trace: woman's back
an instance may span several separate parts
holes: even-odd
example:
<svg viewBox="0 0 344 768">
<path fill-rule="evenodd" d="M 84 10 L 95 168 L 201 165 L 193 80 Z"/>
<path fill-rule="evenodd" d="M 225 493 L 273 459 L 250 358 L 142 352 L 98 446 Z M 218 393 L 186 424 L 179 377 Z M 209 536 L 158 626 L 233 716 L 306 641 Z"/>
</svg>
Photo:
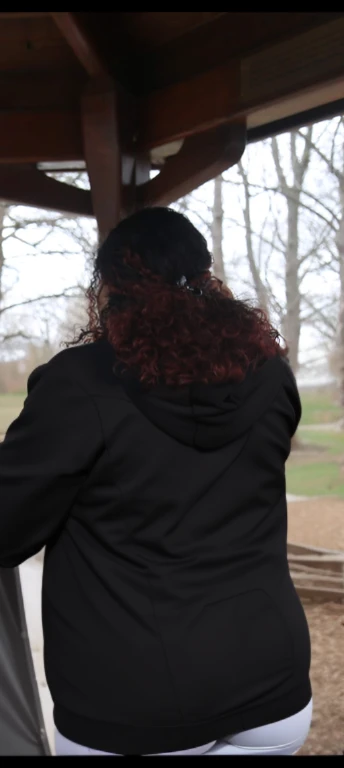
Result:
<svg viewBox="0 0 344 768">
<path fill-rule="evenodd" d="M 182 750 L 294 715 L 309 703 L 309 635 L 303 611 L 290 578 L 286 553 L 287 519 L 285 484 L 285 463 L 301 412 L 296 383 L 274 331 L 264 314 L 238 301 L 209 275 L 210 256 L 203 238 L 182 218 L 180 233 L 175 212 L 146 212 L 120 224 L 100 250 L 90 294 L 90 324 L 78 340 L 90 342 L 62 352 L 31 375 L 25 409 L 11 427 L 0 449 L 0 565 L 13 567 L 46 545 L 43 586 L 43 617 L 46 675 L 55 705 L 55 723 L 61 734 L 75 742 L 109 752 L 142 754 Z M 160 221 L 160 229 L 151 231 L 151 222 Z"/>
<path fill-rule="evenodd" d="M 63 367 L 65 377 L 81 382 L 98 413 L 100 441 L 97 460 L 78 496 L 60 537 L 48 547 L 45 564 L 43 613 L 47 678 L 54 699 L 56 723 L 62 733 L 79 723 L 101 735 L 111 713 L 109 727 L 121 753 L 133 749 L 139 753 L 184 748 L 188 737 L 191 745 L 202 743 L 213 737 L 214 727 L 229 733 L 273 719 L 280 709 L 282 718 L 305 706 L 311 698 L 308 679 L 309 639 L 303 613 L 289 576 L 286 554 L 286 510 L 284 464 L 299 414 L 299 400 L 291 372 L 283 359 L 275 358 L 239 385 L 189 387 L 183 393 L 164 390 L 146 396 L 135 386 L 111 381 L 114 358 L 111 347 L 103 342 L 61 353 L 52 365 Z M 68 424 L 68 409 L 63 412 Z"/>
</svg>

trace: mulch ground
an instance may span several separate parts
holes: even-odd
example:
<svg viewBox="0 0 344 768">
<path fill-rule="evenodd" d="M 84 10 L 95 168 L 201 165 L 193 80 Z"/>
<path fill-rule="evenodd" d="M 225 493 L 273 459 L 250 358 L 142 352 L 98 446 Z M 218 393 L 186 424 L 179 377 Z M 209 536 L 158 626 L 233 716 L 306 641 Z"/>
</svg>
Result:
<svg viewBox="0 0 344 768">
<path fill-rule="evenodd" d="M 312 727 L 307 741 L 299 756 L 331 755 L 344 755 L 344 606 L 336 604 L 327 603 L 325 604 L 307 604 L 305 608 L 310 630 L 312 643 L 312 661 L 311 676 L 313 691 L 314 710 Z"/>
<path fill-rule="evenodd" d="M 310 630 L 312 643 L 312 663 L 311 674 L 314 703 L 314 714 L 312 728 L 306 744 L 299 756 L 334 755 L 343 755 L 344 751 L 344 605 L 332 603 L 319 604 L 308 602 L 304 604 Z M 330 549 L 344 550 L 344 500 L 325 498 L 289 503 L 289 540 L 294 543 Z"/>
</svg>

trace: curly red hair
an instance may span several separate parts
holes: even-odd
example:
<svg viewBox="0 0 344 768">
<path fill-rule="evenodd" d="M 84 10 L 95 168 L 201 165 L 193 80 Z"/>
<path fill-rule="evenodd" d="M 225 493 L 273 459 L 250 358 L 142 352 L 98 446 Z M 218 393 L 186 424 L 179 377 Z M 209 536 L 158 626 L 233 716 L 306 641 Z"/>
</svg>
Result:
<svg viewBox="0 0 344 768">
<path fill-rule="evenodd" d="M 164 384 L 175 387 L 188 385 L 193 382 L 218 383 L 243 380 L 249 368 L 256 368 L 269 358 L 287 353 L 279 344 L 279 334 L 271 325 L 265 313 L 243 301 L 236 300 L 228 289 L 210 273 L 211 258 L 203 237 L 183 215 L 183 223 L 177 220 L 182 247 L 188 254 L 178 263 L 181 247 L 177 240 L 175 217 L 182 217 L 170 209 L 150 209 L 135 214 L 117 227 L 99 251 L 92 283 L 88 292 L 89 306 L 89 326 L 76 340 L 86 342 L 106 337 L 115 349 L 119 372 L 128 371 L 148 387 Z M 99 312 L 98 305 L 99 292 L 105 286 L 107 294 L 105 307 Z M 160 237 L 156 227 L 151 231 L 146 225 L 150 215 L 153 223 L 163 219 Z M 168 231 L 172 213 L 173 227 Z M 186 279 L 180 285 L 180 279 L 184 274 Z M 186 233 L 190 239 L 185 242 Z"/>
</svg>

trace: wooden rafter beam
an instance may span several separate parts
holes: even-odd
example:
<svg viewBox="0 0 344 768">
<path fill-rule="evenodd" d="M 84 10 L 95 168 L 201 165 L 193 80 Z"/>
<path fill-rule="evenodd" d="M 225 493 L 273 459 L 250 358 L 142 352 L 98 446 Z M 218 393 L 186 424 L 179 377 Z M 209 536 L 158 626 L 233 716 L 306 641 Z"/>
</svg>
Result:
<svg viewBox="0 0 344 768">
<path fill-rule="evenodd" d="M 10 166 L 0 165 L 0 198 L 10 202 L 83 216 L 93 216 L 93 208 L 90 192 L 56 180 L 46 175 L 32 166 Z"/>
<path fill-rule="evenodd" d="M 229 122 L 244 115 L 257 108 L 261 109 L 297 94 L 304 94 L 344 77 L 344 16 L 326 24 L 314 28 L 240 59 L 235 59 L 179 83 L 153 91 L 141 99 L 139 114 L 139 125 L 138 146 L 141 150 L 147 150 Z"/>
<path fill-rule="evenodd" d="M 231 117 L 237 113 L 240 105 L 240 65 L 239 61 L 235 61 L 205 73 L 188 81 L 153 92 L 142 99 L 139 114 L 139 132 L 138 141 L 140 148 L 145 150 L 160 146 L 191 135 L 195 132 L 207 130 L 229 121 Z"/>
<path fill-rule="evenodd" d="M 59 110 L 29 111 L 17 111 L 0 113 L 0 163 L 35 163 L 47 161 L 83 160 L 84 154 L 80 113 L 61 109 Z"/>
<path fill-rule="evenodd" d="M 121 146 L 126 140 L 128 150 L 137 156 L 155 147 L 227 124 L 236 119 L 289 99 L 318 90 L 322 93 L 327 86 L 344 78 L 344 17 L 331 22 L 259 51 L 242 59 L 233 60 L 181 83 L 153 91 L 140 99 L 137 112 L 135 107 L 135 130 L 121 130 Z M 26 102 L 21 109 L 8 86 L 7 105 L 0 114 L 0 163 L 30 163 L 84 159 L 84 148 L 80 113 L 74 103 L 74 91 L 68 97 L 68 105 L 52 107 L 53 102 L 48 100 L 45 108 L 40 109 L 38 104 L 41 85 L 43 96 L 47 100 L 47 85 L 35 82 L 34 109 Z M 12 85 L 23 94 L 27 85 L 27 80 L 20 85 L 15 78 Z M 119 114 L 124 113 L 120 105 Z"/>
<path fill-rule="evenodd" d="M 107 74 L 107 67 L 100 52 L 99 47 L 90 32 L 88 26 L 85 22 L 85 14 L 80 12 L 50 12 L 56 24 L 72 49 L 75 55 L 91 77 Z"/>
<path fill-rule="evenodd" d="M 138 198 L 141 206 L 160 205 L 167 205 L 186 195 L 196 188 L 220 174 L 240 160 L 245 148 L 246 131 L 244 122 L 239 122 L 228 125 L 221 126 L 211 131 L 194 136 L 186 139 L 179 153 L 168 159 L 158 175 L 138 188 Z"/>
</svg>

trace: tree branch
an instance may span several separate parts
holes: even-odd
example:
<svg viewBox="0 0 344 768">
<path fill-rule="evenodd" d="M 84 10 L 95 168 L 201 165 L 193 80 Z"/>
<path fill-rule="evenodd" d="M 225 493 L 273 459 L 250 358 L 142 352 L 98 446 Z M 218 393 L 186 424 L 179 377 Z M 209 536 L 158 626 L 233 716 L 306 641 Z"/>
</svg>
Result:
<svg viewBox="0 0 344 768">
<path fill-rule="evenodd" d="M 301 298 L 304 303 L 312 310 L 312 314 L 307 318 L 309 323 L 310 319 L 314 322 L 317 317 L 321 320 L 327 330 L 332 332 L 328 338 L 332 338 L 335 336 L 337 328 L 336 324 L 331 319 L 328 314 L 325 314 L 326 308 L 322 308 L 316 307 L 309 297 L 302 294 Z"/>
<path fill-rule="evenodd" d="M 20 339 L 32 342 L 34 340 L 40 340 L 40 337 L 32 334 L 29 335 L 24 332 L 20 331 L 18 331 L 18 332 L 10 334 L 6 334 L 2 336 L 0 336 L 0 343 L 7 343 L 7 342 L 16 340 Z"/>
<path fill-rule="evenodd" d="M 45 295 L 30 299 L 0 308 L 0 316 L 4 313 L 10 310 L 29 305 L 46 300 L 50 300 L 62 298 L 80 298 L 80 292 L 76 294 L 71 295 L 66 292 L 70 290 L 75 290 L 79 286 L 73 286 L 58 294 Z"/>
<path fill-rule="evenodd" d="M 344 174 L 335 167 L 331 159 L 327 157 L 320 149 L 308 136 L 303 134 L 301 130 L 297 134 L 308 144 L 309 150 L 313 150 L 317 154 L 319 158 L 323 160 L 326 164 L 331 173 L 341 182 L 342 182 L 344 178 Z"/>
<path fill-rule="evenodd" d="M 271 144 L 272 154 L 276 171 L 276 172 L 281 190 L 285 190 L 288 189 L 286 178 L 283 172 L 281 163 L 280 158 L 278 143 L 276 137 L 272 137 Z"/>
<path fill-rule="evenodd" d="M 302 134 L 305 139 L 305 144 L 303 153 L 301 159 L 300 164 L 300 168 L 302 176 L 302 182 L 309 165 L 310 159 L 311 150 L 311 146 L 313 131 L 313 124 L 306 129 L 306 134 Z"/>
</svg>

